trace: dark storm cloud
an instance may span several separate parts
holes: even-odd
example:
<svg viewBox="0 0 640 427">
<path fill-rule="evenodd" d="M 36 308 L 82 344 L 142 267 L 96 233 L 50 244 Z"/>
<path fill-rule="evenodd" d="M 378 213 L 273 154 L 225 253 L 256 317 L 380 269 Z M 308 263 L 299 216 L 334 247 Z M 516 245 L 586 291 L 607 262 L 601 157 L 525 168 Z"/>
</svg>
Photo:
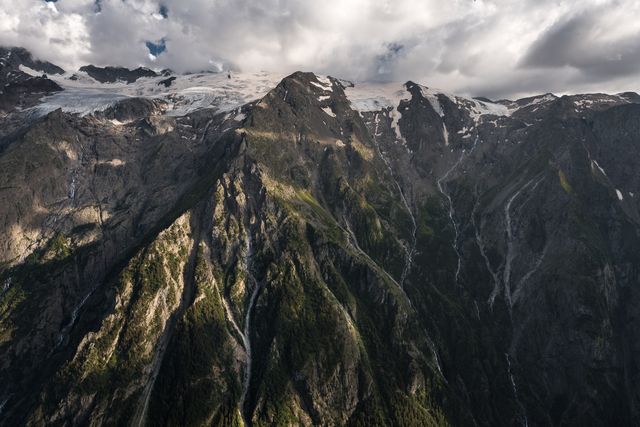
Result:
<svg viewBox="0 0 640 427">
<path fill-rule="evenodd" d="M 581 80 L 588 81 L 598 81 L 610 78 L 623 76 L 636 75 L 640 69 L 640 28 L 626 35 L 612 39 L 603 38 L 601 24 L 599 17 L 603 12 L 604 7 L 598 7 L 570 17 L 555 24 L 545 32 L 541 36 L 531 47 L 523 59 L 520 67 L 529 68 L 554 68 L 571 67 L 579 71 Z"/>
</svg>

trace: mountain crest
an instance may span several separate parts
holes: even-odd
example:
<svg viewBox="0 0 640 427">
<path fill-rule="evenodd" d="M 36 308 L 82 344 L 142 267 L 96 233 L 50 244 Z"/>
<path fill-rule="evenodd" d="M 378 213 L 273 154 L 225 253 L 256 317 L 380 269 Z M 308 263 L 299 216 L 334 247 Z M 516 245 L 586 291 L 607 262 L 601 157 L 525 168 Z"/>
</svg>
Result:
<svg viewBox="0 0 640 427">
<path fill-rule="evenodd" d="M 130 69 L 122 67 L 112 67 L 110 66 L 102 68 L 91 65 L 80 67 L 79 71 L 86 73 L 92 78 L 101 83 L 114 83 L 118 81 L 122 81 L 128 83 L 133 83 L 139 79 L 145 77 L 157 77 L 160 75 L 148 68 L 140 67 L 134 69 Z"/>
</svg>

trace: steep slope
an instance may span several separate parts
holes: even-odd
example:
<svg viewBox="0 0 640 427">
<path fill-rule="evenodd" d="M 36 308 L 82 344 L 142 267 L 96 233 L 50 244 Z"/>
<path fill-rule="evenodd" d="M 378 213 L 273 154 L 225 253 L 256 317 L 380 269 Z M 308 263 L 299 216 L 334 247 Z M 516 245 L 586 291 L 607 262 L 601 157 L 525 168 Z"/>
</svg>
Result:
<svg viewBox="0 0 640 427">
<path fill-rule="evenodd" d="M 0 424 L 5 425 L 447 425 L 631 425 L 638 416 L 637 347 L 638 185 L 640 109 L 632 95 L 541 96 L 512 102 L 464 99 L 410 82 L 400 85 L 357 85 L 308 73 L 294 73 L 256 101 L 228 110 L 226 98 L 172 116 L 167 96 L 116 99 L 89 115 L 59 110 L 31 118 L 5 137 L 0 159 L 2 178 L 0 349 Z M 186 77 L 166 90 L 183 91 Z M 20 111 L 4 119 L 17 124 Z"/>
<path fill-rule="evenodd" d="M 5 339 L 8 362 L 4 371 L 14 373 L 7 382 L 7 420 L 21 420 L 26 407 L 29 422 L 141 422 L 200 423 L 206 420 L 285 423 L 297 419 L 312 423 L 404 422 L 405 417 L 434 424 L 443 416 L 430 402 L 440 383 L 435 350 L 427 335 L 411 333 L 420 327 L 410 303 L 398 283 L 403 265 L 403 226 L 379 216 L 361 193 L 373 187 L 389 214 L 406 223 L 406 211 L 388 183 L 372 174 L 382 163 L 374 157 L 361 124 L 343 121 L 326 130 L 327 115 L 309 91 L 311 74 L 290 77 L 251 109 L 242 122 L 231 119 L 232 127 L 225 128 L 224 116 L 210 116 L 206 132 L 191 145 L 197 156 L 215 160 L 199 169 L 191 167 L 199 176 L 179 178 L 180 188 L 164 187 L 162 198 L 149 187 L 143 192 L 135 186 L 146 178 L 126 179 L 111 185 L 108 173 L 90 177 L 97 190 L 123 187 L 122 196 L 96 197 L 99 224 L 98 247 L 93 254 L 80 240 L 74 218 L 77 209 L 64 210 L 65 204 L 83 205 L 84 170 L 78 172 L 74 189 L 61 204 L 56 234 L 34 234 L 42 243 L 42 253 L 23 263 L 18 257 L 6 261 L 19 264 L 3 275 L 10 284 L 6 299 L 17 306 L 4 320 L 12 332 Z M 171 176 L 170 171 L 157 171 L 152 165 L 163 163 L 161 155 L 144 156 L 147 146 L 160 144 L 147 137 L 139 160 L 129 151 L 126 164 L 109 159 L 109 168 L 151 167 L 159 179 L 151 185 L 162 188 L 161 176 Z M 69 273 L 77 275 L 76 287 L 83 287 L 83 277 L 91 277 L 92 287 L 78 291 L 70 308 L 50 294 L 57 274 L 62 293 Z M 73 125 L 54 138 L 54 146 L 73 137 L 74 125 L 83 129 L 98 117 L 79 118 L 51 112 L 39 126 L 71 120 Z M 29 335 L 31 317 L 23 314 L 43 305 L 58 313 L 37 338 Z M 100 127 L 112 150 L 132 147 L 115 144 L 116 132 L 140 132 L 150 119 L 145 117 L 126 125 Z M 304 168 L 323 158 L 329 174 L 310 176 Z M 161 138 L 171 145 L 179 128 L 176 122 Z M 39 348 L 53 347 L 45 363 L 35 361 Z M 22 338 L 35 346 L 16 353 L 13 344 Z M 326 210 L 315 197 L 334 199 L 335 210 Z M 13 144 L 5 155 L 9 155 L 31 141 L 26 139 Z M 336 96 L 336 108 L 349 109 L 344 96 Z M 165 220 L 180 215 L 166 231 L 158 232 Z M 146 194 L 146 200 L 128 200 L 131 194 Z M 46 292 L 31 284 L 48 280 Z M 172 158 L 172 168 L 180 171 L 180 157 Z M 105 266 L 90 265 L 99 253 Z M 17 253 L 30 252 L 25 244 L 13 250 Z M 170 202 L 182 188 L 188 195 Z M 101 160 L 86 160 L 94 171 Z M 393 348 L 406 356 L 392 359 Z M 272 144 L 287 144 L 275 154 Z M 213 156 L 222 149 L 232 157 Z M 63 162 L 75 156 L 61 152 Z M 212 348 L 197 350 L 209 340 Z M 146 207 L 134 214 L 138 202 Z M 339 176 L 350 168 L 352 177 Z M 202 392 L 190 387 L 201 382 Z M 170 211 L 158 207 L 178 205 Z M 125 168 L 114 179 L 125 176 Z M 288 117 L 278 124 L 280 114 Z"/>
</svg>

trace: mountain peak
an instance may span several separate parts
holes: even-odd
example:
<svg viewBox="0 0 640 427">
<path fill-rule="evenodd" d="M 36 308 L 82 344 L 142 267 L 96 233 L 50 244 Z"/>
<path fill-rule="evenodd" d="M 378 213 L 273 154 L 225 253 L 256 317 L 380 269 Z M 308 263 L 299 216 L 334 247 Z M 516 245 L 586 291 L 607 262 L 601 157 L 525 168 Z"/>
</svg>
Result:
<svg viewBox="0 0 640 427">
<path fill-rule="evenodd" d="M 33 55 L 27 49 L 20 47 L 0 47 L 0 67 L 5 68 L 9 68 L 17 70 L 21 65 L 40 72 L 44 74 L 63 74 L 65 70 L 49 62 L 34 59 Z"/>
</svg>

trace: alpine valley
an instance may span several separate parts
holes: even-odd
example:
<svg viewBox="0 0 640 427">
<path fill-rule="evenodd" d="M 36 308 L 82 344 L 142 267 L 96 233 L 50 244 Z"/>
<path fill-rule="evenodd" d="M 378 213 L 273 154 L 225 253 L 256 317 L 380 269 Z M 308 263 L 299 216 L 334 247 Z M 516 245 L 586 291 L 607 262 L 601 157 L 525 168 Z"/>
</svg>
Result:
<svg viewBox="0 0 640 427">
<path fill-rule="evenodd" d="M 634 425 L 640 418 L 640 96 L 634 93 L 557 96 L 549 94 L 514 101 L 462 98 L 415 82 L 360 84 L 300 71 L 286 77 L 265 73 L 190 73 L 90 66 L 69 73 L 16 47 L 0 49 L 0 412 L 2 426 L 149 425 L 278 426 L 575 426 Z"/>
</svg>

